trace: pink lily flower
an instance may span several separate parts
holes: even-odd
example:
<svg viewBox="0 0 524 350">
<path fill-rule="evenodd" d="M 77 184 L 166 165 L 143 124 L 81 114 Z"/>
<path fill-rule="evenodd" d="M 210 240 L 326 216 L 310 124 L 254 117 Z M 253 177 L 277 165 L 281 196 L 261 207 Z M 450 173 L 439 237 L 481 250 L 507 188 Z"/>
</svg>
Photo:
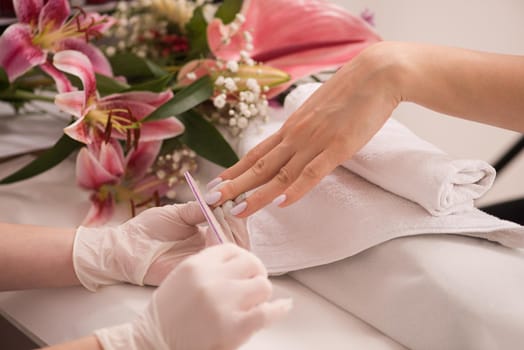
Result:
<svg viewBox="0 0 524 350">
<path fill-rule="evenodd" d="M 76 166 L 77 182 L 80 187 L 93 192 L 90 198 L 91 202 L 91 207 L 82 224 L 87 225 L 97 225 L 102 224 L 112 217 L 116 203 L 122 201 L 130 201 L 132 208 L 139 206 L 163 196 L 169 188 L 166 181 L 148 173 L 148 170 L 154 162 L 161 148 L 161 141 L 141 142 L 125 156 L 122 147 L 118 141 L 110 140 L 109 142 L 93 143 L 81 149 L 77 157 Z"/>
<path fill-rule="evenodd" d="M 214 19 L 207 27 L 208 44 L 214 56 L 224 60 L 238 60 L 248 36 L 252 46 L 250 56 L 254 60 L 287 72 L 291 77 L 290 82 L 279 88 L 281 92 L 295 81 L 305 76 L 325 70 L 338 68 L 370 44 L 381 40 L 377 33 L 362 19 L 353 15 L 343 8 L 324 0 L 299 0 L 295 1 L 279 0 L 244 0 L 241 12 L 242 24 L 237 21 L 225 26 L 220 19 Z"/>
<path fill-rule="evenodd" d="M 176 118 L 172 117 L 161 120 L 142 123 L 140 121 L 170 99 L 173 95 L 170 90 L 160 93 L 136 91 L 109 95 L 102 98 L 97 95 L 95 77 L 92 65 L 88 58 L 80 52 L 67 50 L 56 53 L 53 62 L 55 67 L 62 71 L 78 77 L 82 82 L 84 90 L 61 93 L 56 95 L 55 102 L 62 110 L 71 114 L 78 119 L 72 124 L 65 128 L 64 132 L 72 138 L 86 144 L 90 144 L 103 138 L 107 141 L 111 137 L 133 141 L 136 147 L 138 140 L 145 141 L 155 141 L 177 136 L 184 131 L 184 125 Z"/>
<path fill-rule="evenodd" d="M 44 4 L 44 0 L 13 0 L 14 8 L 19 22 L 8 27 L 0 38 L 0 64 L 6 71 L 11 82 L 35 66 L 39 66 L 56 80 L 59 91 L 71 91 L 72 87 L 66 77 L 51 66 L 48 61 L 48 53 L 55 53 L 63 50 L 72 49 L 80 51 L 87 55 L 98 73 L 112 76 L 111 65 L 100 50 L 87 42 L 92 38 L 101 36 L 104 31 L 115 23 L 115 19 L 109 16 L 103 16 L 96 13 L 88 13 L 80 12 L 70 17 L 70 6 L 68 0 L 49 0 Z"/>
</svg>

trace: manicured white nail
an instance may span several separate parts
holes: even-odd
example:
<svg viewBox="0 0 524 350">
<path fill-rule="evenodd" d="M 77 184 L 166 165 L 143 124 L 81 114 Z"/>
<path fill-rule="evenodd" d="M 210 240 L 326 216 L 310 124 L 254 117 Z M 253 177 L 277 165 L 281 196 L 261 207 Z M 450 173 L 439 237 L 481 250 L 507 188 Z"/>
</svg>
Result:
<svg viewBox="0 0 524 350">
<path fill-rule="evenodd" d="M 215 187 L 220 184 L 223 180 L 221 177 L 217 177 L 211 181 L 206 185 L 207 190 L 213 189 Z"/>
<path fill-rule="evenodd" d="M 276 206 L 278 206 L 284 202 L 287 198 L 288 197 L 284 194 L 281 194 L 274 199 L 272 203 Z"/>
<path fill-rule="evenodd" d="M 213 191 L 205 194 L 204 198 L 207 204 L 212 205 L 219 201 L 222 195 L 222 193 L 217 191 Z"/>
<path fill-rule="evenodd" d="M 243 212 L 247 207 L 247 203 L 248 202 L 244 201 L 231 208 L 230 213 L 235 216 Z"/>
</svg>

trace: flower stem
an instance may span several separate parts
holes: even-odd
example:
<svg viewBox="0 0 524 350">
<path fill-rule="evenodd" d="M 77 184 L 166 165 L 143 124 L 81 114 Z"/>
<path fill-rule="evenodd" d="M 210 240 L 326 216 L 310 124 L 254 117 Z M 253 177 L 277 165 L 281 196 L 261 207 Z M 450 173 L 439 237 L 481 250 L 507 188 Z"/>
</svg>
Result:
<svg viewBox="0 0 524 350">
<path fill-rule="evenodd" d="M 28 91 L 22 90 L 16 90 L 12 91 L 0 91 L 0 100 L 5 100 L 8 102 L 14 100 L 34 100 L 53 103 L 54 101 L 54 97 L 50 96 L 39 95 Z"/>
</svg>

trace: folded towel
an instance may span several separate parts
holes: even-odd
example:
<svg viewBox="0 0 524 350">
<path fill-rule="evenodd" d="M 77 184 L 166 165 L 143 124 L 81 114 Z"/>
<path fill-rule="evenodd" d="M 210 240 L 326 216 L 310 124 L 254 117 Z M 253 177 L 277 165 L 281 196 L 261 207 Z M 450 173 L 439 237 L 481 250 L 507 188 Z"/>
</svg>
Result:
<svg viewBox="0 0 524 350">
<path fill-rule="evenodd" d="M 524 227 L 508 221 L 501 220 L 474 208 L 470 211 L 443 216 L 432 216 L 417 204 L 386 191 L 345 169 L 338 167 L 299 201 L 288 207 L 284 208 L 269 206 L 249 217 L 247 223 L 252 251 L 261 258 L 270 273 L 276 274 L 334 262 L 356 254 L 368 248 L 397 237 L 426 234 L 458 234 L 479 237 L 498 242 L 509 247 L 524 247 Z"/>
<path fill-rule="evenodd" d="M 421 139 L 396 120 L 390 119 L 378 133 L 358 152 L 349 160 L 341 165 L 357 174 L 385 189 L 419 204 L 434 216 L 445 215 L 472 209 L 474 200 L 485 194 L 491 187 L 495 178 L 495 169 L 482 160 L 458 159 L 446 154 L 431 143 Z M 300 86 L 287 96 L 284 106 L 285 114 L 290 115 L 322 84 L 312 83 Z"/>
</svg>

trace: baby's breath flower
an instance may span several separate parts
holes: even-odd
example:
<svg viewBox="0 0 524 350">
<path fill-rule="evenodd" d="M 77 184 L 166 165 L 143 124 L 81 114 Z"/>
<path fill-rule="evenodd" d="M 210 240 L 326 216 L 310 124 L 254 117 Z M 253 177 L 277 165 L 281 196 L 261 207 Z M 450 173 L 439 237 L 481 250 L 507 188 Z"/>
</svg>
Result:
<svg viewBox="0 0 524 350">
<path fill-rule="evenodd" d="M 222 93 L 222 94 L 217 95 L 213 100 L 213 103 L 216 108 L 221 109 L 226 105 L 226 95 Z"/>
<path fill-rule="evenodd" d="M 224 85 L 224 76 L 221 75 L 217 77 L 214 84 L 217 86 L 221 86 Z"/>
<path fill-rule="evenodd" d="M 228 77 L 224 79 L 224 84 L 225 88 L 231 92 L 233 92 L 237 90 L 238 89 L 236 84 L 234 80 L 232 78 Z"/>
<path fill-rule="evenodd" d="M 238 62 L 237 62 L 233 60 L 228 60 L 226 64 L 226 68 L 230 71 L 234 73 L 238 72 L 239 67 Z"/>
<path fill-rule="evenodd" d="M 240 13 L 237 13 L 235 17 L 235 20 L 239 22 L 240 23 L 244 23 L 246 19 L 244 15 Z"/>
<path fill-rule="evenodd" d="M 252 34 L 248 31 L 246 30 L 247 31 L 243 31 L 243 34 L 242 32 L 245 41 L 247 42 L 245 43 L 252 43 L 253 39 L 253 38 Z"/>
<path fill-rule="evenodd" d="M 248 78 L 246 81 L 246 85 L 249 90 L 256 94 L 260 93 L 260 86 L 257 80 L 253 78 Z"/>
<path fill-rule="evenodd" d="M 243 129 L 247 127 L 248 125 L 248 119 L 244 117 L 239 117 L 237 121 L 237 126 L 241 129 Z"/>
</svg>

